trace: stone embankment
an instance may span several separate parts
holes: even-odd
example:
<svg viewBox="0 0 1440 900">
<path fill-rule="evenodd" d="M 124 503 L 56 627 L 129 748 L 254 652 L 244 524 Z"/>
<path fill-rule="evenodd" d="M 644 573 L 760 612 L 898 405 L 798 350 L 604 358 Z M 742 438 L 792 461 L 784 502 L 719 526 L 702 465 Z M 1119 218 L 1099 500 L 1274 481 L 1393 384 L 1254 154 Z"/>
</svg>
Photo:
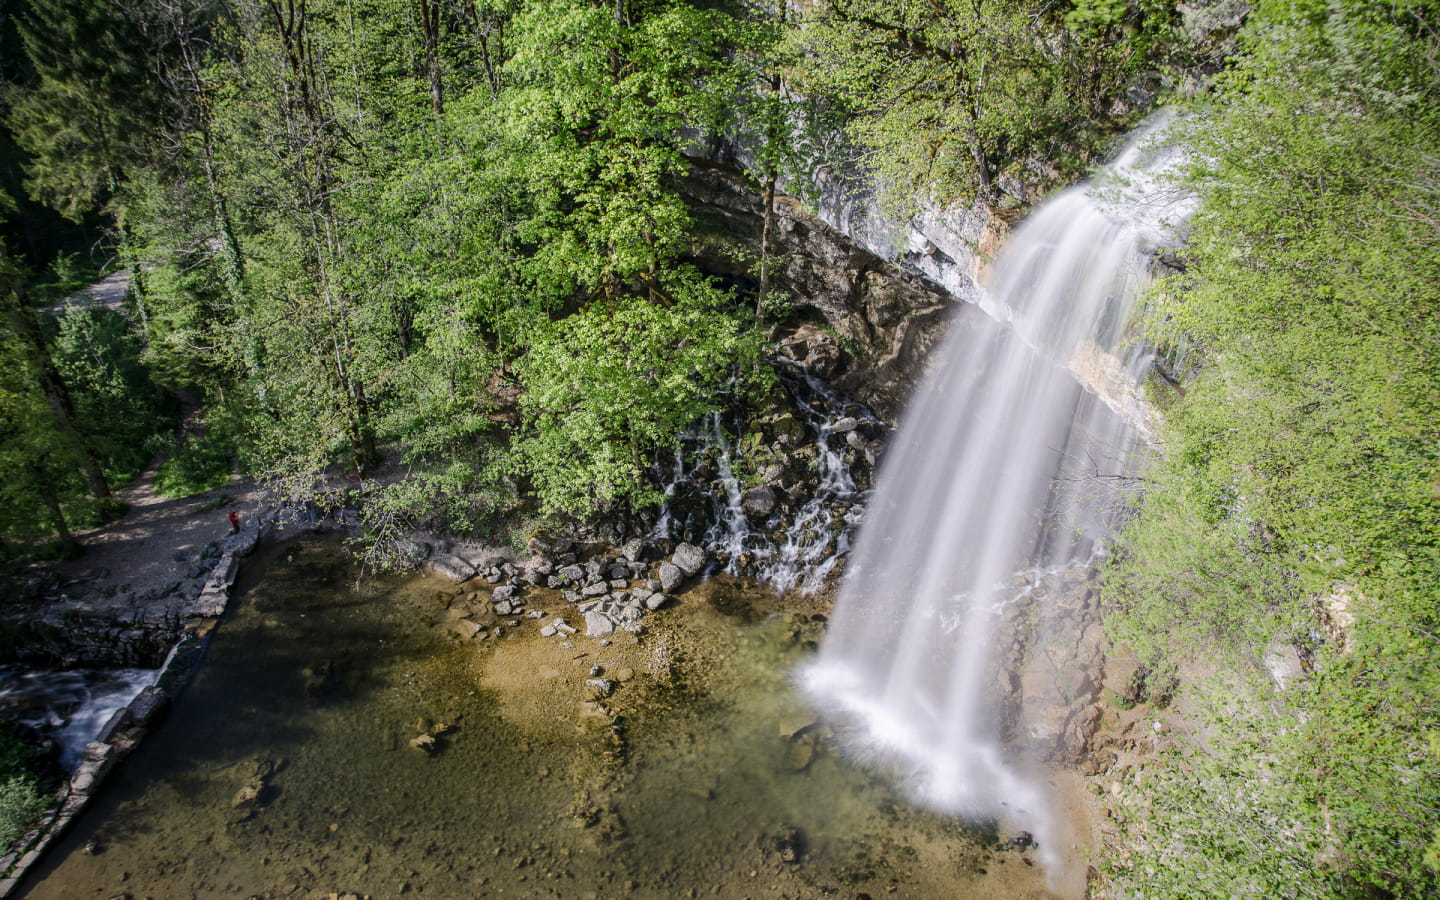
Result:
<svg viewBox="0 0 1440 900">
<path fill-rule="evenodd" d="M 165 587 L 117 600 L 116 595 L 64 600 L 45 606 L 31 633 L 38 638 L 20 658 L 77 667 L 137 666 L 158 668 L 156 680 L 124 708 L 118 710 L 84 749 L 81 763 L 57 793 L 54 802 L 33 827 L 0 858 L 0 898 L 10 896 L 28 870 L 77 817 L 109 773 L 135 747 L 189 681 L 203 657 L 211 632 L 228 604 L 242 559 L 280 531 L 287 537 L 306 531 L 333 529 L 338 523 L 301 517 L 282 522 L 280 513 L 272 509 L 251 517 L 242 530 L 205 546 L 183 577 Z M 62 587 L 43 578 L 26 588 L 41 597 L 50 589 Z"/>
</svg>

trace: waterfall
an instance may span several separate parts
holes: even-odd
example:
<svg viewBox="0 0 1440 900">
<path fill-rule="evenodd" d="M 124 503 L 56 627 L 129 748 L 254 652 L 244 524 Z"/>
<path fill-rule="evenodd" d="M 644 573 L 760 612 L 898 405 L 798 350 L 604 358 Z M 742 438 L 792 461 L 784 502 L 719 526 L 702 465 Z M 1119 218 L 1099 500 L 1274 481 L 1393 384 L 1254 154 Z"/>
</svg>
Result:
<svg viewBox="0 0 1440 900">
<path fill-rule="evenodd" d="M 1097 555 L 1123 504 L 1115 489 L 1136 468 L 1147 428 L 1136 388 L 1149 359 L 1140 347 L 1123 345 L 1134 300 L 1148 280 L 1148 256 L 1162 243 L 1174 241 L 1169 227 L 1188 212 L 1160 176 L 1176 154 L 1148 139 L 1164 120 L 1151 123 L 1093 182 L 1059 193 L 1020 225 L 997 260 L 981 306 L 988 315 L 958 319 L 911 404 L 885 461 L 853 551 L 823 646 L 801 678 L 818 705 L 854 731 L 857 748 L 900 774 L 917 802 L 950 815 L 1018 818 L 1040 836 L 1045 829 L 1045 796 L 1006 750 L 1000 726 L 999 661 L 991 647 L 993 631 L 1006 607 L 1034 583 L 1033 574 L 1083 563 Z"/>
<path fill-rule="evenodd" d="M 814 484 L 791 514 L 778 511 L 760 521 L 751 520 L 743 506 L 743 480 L 737 473 L 737 448 L 730 434 L 740 432 L 739 423 L 719 411 L 705 416 L 680 438 L 681 449 L 670 460 L 658 456 L 651 473 L 663 489 L 664 497 L 650 539 L 699 540 L 713 554 L 724 572 L 757 578 L 779 592 L 795 589 L 807 593 L 817 591 L 851 548 L 851 536 L 862 515 L 867 492 L 857 488 L 855 473 L 846 455 L 868 467 L 876 460 L 860 430 L 879 435 L 887 430 L 869 409 L 842 396 L 800 363 L 780 355 L 771 361 L 814 450 L 813 466 Z"/>
</svg>

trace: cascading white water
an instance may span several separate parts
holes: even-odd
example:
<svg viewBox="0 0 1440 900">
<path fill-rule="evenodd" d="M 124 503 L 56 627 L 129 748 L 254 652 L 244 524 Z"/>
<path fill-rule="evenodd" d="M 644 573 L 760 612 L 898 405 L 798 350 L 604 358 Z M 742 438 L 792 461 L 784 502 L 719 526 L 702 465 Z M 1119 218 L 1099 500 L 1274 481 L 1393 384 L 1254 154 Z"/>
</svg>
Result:
<svg viewBox="0 0 1440 900">
<path fill-rule="evenodd" d="M 988 314 L 957 322 L 910 406 L 884 463 L 819 656 L 801 677 L 819 706 L 854 724 L 865 749 L 902 773 L 917 802 L 949 814 L 1016 817 L 1039 834 L 1045 830 L 1045 796 L 1009 761 L 1002 747 L 991 633 L 999 612 L 1022 590 L 1017 573 L 1048 570 L 1092 558 L 1117 515 L 1111 486 L 1133 470 L 1145 427 L 1134 388 L 1146 359 L 1140 349 L 1120 347 L 1134 298 L 1148 278 L 1148 254 L 1188 212 L 1158 176 L 1174 151 L 1149 149 L 1159 121 L 1150 126 L 1091 184 L 1066 191 L 1045 204 L 1017 229 L 996 264 L 982 306 Z"/>
<path fill-rule="evenodd" d="M 736 472 L 736 449 L 721 412 L 704 416 L 680 439 L 681 449 L 667 465 L 658 460 L 653 470 L 665 496 L 650 538 L 698 540 L 720 560 L 724 572 L 749 575 L 782 592 L 793 589 L 808 593 L 821 589 L 830 573 L 849 552 L 851 533 L 859 520 L 867 492 L 859 489 L 846 454 L 868 466 L 876 460 L 868 441 L 859 438 L 858 429 L 883 433 L 884 427 L 868 408 L 844 398 L 800 363 L 781 356 L 772 361 L 810 438 L 814 484 L 792 516 L 774 515 L 766 521 L 751 521 L 743 506 L 744 485 Z M 677 505 L 690 505 L 689 513 L 677 512 Z"/>
<path fill-rule="evenodd" d="M 69 772 L 80 762 L 85 744 L 95 738 L 114 714 L 131 703 L 142 690 L 155 682 L 159 669 L 133 669 L 37 671 L 11 666 L 0 669 L 0 710 L 7 718 L 32 728 L 54 741 L 60 748 L 59 763 Z"/>
</svg>

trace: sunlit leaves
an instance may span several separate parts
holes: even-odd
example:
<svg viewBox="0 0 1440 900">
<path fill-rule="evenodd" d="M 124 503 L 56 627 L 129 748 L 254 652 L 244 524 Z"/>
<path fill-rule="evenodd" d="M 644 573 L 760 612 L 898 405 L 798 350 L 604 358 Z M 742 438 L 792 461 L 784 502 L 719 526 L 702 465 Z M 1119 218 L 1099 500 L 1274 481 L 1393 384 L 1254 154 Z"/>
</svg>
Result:
<svg viewBox="0 0 1440 900">
<path fill-rule="evenodd" d="M 533 426 L 514 448 L 547 510 L 579 515 L 616 502 L 639 503 L 655 499 L 645 489 L 644 475 L 655 449 L 672 444 L 683 428 L 720 402 L 719 388 L 736 374 L 753 368 L 760 346 L 758 335 L 740 330 L 732 315 L 724 311 L 725 296 L 693 271 L 680 270 L 665 278 L 664 289 L 673 296 L 670 303 L 659 304 L 632 297 L 593 306 L 541 329 L 518 368 L 526 391 L 521 402 Z"/>
<path fill-rule="evenodd" d="M 1191 788 L 1156 791 L 1152 832 L 1170 820 L 1191 820 L 1207 839 L 1185 847 L 1159 838 L 1119 879 L 1123 889 L 1145 888 L 1146 896 L 1187 896 L 1194 883 L 1176 874 L 1202 864 L 1233 883 L 1276 871 L 1275 853 L 1290 844 L 1303 850 L 1292 892 L 1317 896 L 1431 896 L 1440 884 L 1424 856 L 1440 830 L 1440 766 L 1427 747 L 1440 722 L 1440 608 L 1440 491 L 1440 233 L 1433 212 L 1440 204 L 1435 148 L 1440 145 L 1440 107 L 1434 6 L 1308 1 L 1262 4 L 1245 38 L 1246 51 L 1187 135 L 1196 160 L 1190 182 L 1204 197 L 1186 253 L 1190 267 L 1157 300 L 1156 333 L 1202 346 L 1202 374 L 1171 414 L 1158 490 L 1128 533 L 1108 582 L 1119 627 L 1149 638 L 1154 656 L 1182 659 L 1216 637 L 1256 656 L 1272 637 L 1302 648 L 1312 672 L 1278 704 L 1286 715 L 1268 731 L 1241 720 L 1256 747 L 1223 747 L 1194 765 Z M 1276 822 L 1273 834 L 1212 810 L 1214 798 L 1246 789 L 1239 753 L 1267 753 L 1277 774 L 1251 795 Z"/>
</svg>

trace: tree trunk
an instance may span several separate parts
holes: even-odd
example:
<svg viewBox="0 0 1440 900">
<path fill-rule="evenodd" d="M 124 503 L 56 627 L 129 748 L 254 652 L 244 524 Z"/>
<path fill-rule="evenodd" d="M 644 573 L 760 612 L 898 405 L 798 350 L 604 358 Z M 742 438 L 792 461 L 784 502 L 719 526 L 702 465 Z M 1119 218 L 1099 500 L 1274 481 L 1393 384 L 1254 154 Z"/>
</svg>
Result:
<svg viewBox="0 0 1440 900">
<path fill-rule="evenodd" d="M 418 11 L 429 79 L 432 108 L 437 116 L 444 115 L 443 86 L 439 52 L 439 45 L 441 14 L 441 4 L 436 0 L 418 0 Z"/>
<path fill-rule="evenodd" d="M 46 345 L 36 313 L 20 295 L 18 281 L 8 270 L 5 252 L 0 248 L 0 302 L 29 359 L 36 382 L 52 414 L 56 430 L 74 449 L 80 472 L 92 497 L 98 500 L 108 500 L 111 496 L 110 488 L 97 458 L 88 441 L 75 425 L 76 415 L 72 400 Z"/>
<path fill-rule="evenodd" d="M 771 258 L 774 227 L 775 201 L 775 192 L 779 174 L 772 169 L 768 174 L 764 191 L 764 215 L 762 231 L 760 267 L 760 280 L 756 308 L 757 319 L 763 319 L 766 301 L 771 288 Z"/>
<path fill-rule="evenodd" d="M 32 463 L 29 468 L 37 492 L 51 519 L 52 527 L 60 539 L 63 553 L 67 556 L 73 556 L 80 546 L 69 529 L 57 496 L 46 480 L 44 473 L 39 466 Z"/>
</svg>

